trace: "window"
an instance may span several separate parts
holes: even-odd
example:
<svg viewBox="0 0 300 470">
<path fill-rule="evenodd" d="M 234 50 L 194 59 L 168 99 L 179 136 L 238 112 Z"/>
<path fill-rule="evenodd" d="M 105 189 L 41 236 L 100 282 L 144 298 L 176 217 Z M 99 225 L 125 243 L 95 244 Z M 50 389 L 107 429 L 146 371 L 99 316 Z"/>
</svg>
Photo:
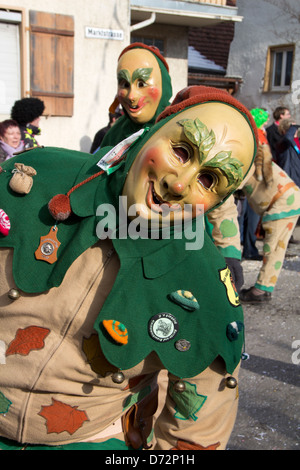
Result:
<svg viewBox="0 0 300 470">
<path fill-rule="evenodd" d="M 72 16 L 33 11 L 30 12 L 30 95 L 39 98 L 44 101 L 46 109 L 46 114 L 54 116 L 73 116 L 74 83 L 74 20 Z"/>
<path fill-rule="evenodd" d="M 290 91 L 292 80 L 292 75 L 294 52 L 294 46 L 270 47 L 268 53 L 266 70 L 264 91 Z"/>
<path fill-rule="evenodd" d="M 10 114 L 11 109 L 15 101 L 21 98 L 21 51 L 20 28 L 22 20 L 22 16 L 21 12 L 2 10 L 0 8 L 0 42 L 1 46 L 0 51 L 0 114 Z"/>
<path fill-rule="evenodd" d="M 131 36 L 131 43 L 138 42 L 142 43 L 148 46 L 153 46 L 157 47 L 162 55 L 164 55 L 164 41 L 160 39 L 154 38 L 147 38 L 140 36 Z"/>
</svg>

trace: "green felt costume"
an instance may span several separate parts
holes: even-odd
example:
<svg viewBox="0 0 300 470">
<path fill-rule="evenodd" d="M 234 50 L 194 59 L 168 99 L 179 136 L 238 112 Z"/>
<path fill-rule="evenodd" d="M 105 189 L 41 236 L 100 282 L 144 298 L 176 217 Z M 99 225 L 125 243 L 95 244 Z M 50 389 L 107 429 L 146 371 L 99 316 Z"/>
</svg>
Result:
<svg viewBox="0 0 300 470">
<path fill-rule="evenodd" d="M 233 339 L 227 330 L 233 322 L 243 323 L 243 312 L 229 279 L 225 261 L 206 234 L 203 248 L 199 250 L 185 250 L 187 240 L 183 237 L 179 239 L 113 239 L 113 244 L 120 260 L 120 269 L 113 287 L 93 327 L 98 332 L 101 347 L 107 360 L 120 369 L 128 369 L 141 361 L 152 351 L 156 351 L 165 367 L 177 377 L 191 377 L 198 374 L 210 365 L 218 355 L 224 359 L 228 373 L 232 373 L 240 361 L 244 338 L 243 331 Z M 8 236 L 0 238 L 0 247 L 10 247 L 14 248 L 13 265 L 14 278 L 18 288 L 29 293 L 39 293 L 60 285 L 68 268 L 79 255 L 98 241 L 96 229 L 101 217 L 95 215 L 99 204 L 109 203 L 117 208 L 126 176 L 135 157 L 147 139 L 168 120 L 175 116 L 171 115 L 153 127 L 131 146 L 121 167 L 110 175 L 103 174 L 73 191 L 70 198 L 73 213 L 67 220 L 58 224 L 57 236 L 61 244 L 58 250 L 58 259 L 53 265 L 35 259 L 35 253 L 41 236 L 45 236 L 55 223 L 48 209 L 49 200 L 58 193 L 65 194 L 75 185 L 99 171 L 94 157 L 80 152 L 55 148 L 39 148 L 14 157 L 2 165 L 5 171 L 0 174 L 0 194 L 1 208 L 10 216 L 11 228 Z M 28 195 L 17 194 L 8 187 L 15 162 L 31 166 L 37 171 L 31 191 Z M 178 332 L 170 341 L 156 341 L 149 332 L 149 323 L 154 316 L 162 312 L 170 314 L 177 322 Z M 103 320 L 112 319 L 122 323 L 128 331 L 128 343 L 120 345 L 111 338 L 103 327 Z M 177 289 L 191 292 L 200 306 L 192 312 L 168 297 Z M 188 341 L 191 347 L 183 352 L 176 349 L 176 343 L 179 339 Z M 106 153 L 107 149 L 103 149 L 96 155 L 100 158 Z"/>
<path fill-rule="evenodd" d="M 135 123 L 128 115 L 124 109 L 124 115 L 119 118 L 118 119 L 106 134 L 101 144 L 102 148 L 106 146 L 114 146 L 125 138 L 141 129 L 141 128 L 150 127 L 155 123 L 156 119 L 163 110 L 168 106 L 173 93 L 172 89 L 171 78 L 166 67 L 156 54 L 152 51 L 150 47 L 140 44 L 132 47 L 137 48 L 145 49 L 153 54 L 158 63 L 161 72 L 162 84 L 162 95 L 159 104 L 155 113 L 151 120 L 143 124 Z"/>
</svg>

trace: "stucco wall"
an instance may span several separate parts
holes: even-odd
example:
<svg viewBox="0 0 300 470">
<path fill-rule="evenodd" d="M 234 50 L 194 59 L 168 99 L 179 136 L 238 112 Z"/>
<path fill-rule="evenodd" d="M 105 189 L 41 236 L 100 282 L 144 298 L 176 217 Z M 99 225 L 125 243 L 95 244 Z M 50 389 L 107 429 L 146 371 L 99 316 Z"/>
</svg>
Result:
<svg viewBox="0 0 300 470">
<path fill-rule="evenodd" d="M 24 8 L 26 26 L 28 26 L 29 10 L 44 11 L 51 13 L 65 14 L 74 16 L 75 28 L 74 46 L 75 54 L 74 87 L 74 117 L 42 117 L 40 125 L 42 129 L 42 135 L 38 138 L 39 144 L 70 148 L 71 149 L 89 151 L 91 140 L 98 129 L 106 125 L 108 120 L 108 108 L 114 98 L 116 90 L 116 64 L 119 53 L 129 42 L 129 0 L 90 0 L 86 3 L 82 0 L 52 0 L 48 2 L 37 0 L 6 0 L 0 5 L 14 8 L 19 7 Z M 85 26 L 109 29 L 124 30 L 124 41 L 85 38 Z M 29 90 L 29 32 L 26 32 L 27 90 Z M 8 116 L 0 116 L 2 120 Z"/>
<path fill-rule="evenodd" d="M 134 31 L 133 36 L 156 37 L 163 40 L 165 48 L 164 54 L 166 57 L 170 70 L 170 74 L 172 78 L 173 96 L 181 89 L 187 86 L 188 66 L 188 28 L 181 26 L 182 27 L 169 25 L 154 24 L 140 30 Z"/>
<path fill-rule="evenodd" d="M 245 0 L 237 0 L 238 14 L 244 17 L 243 22 L 235 24 L 235 36 L 231 45 L 227 71 L 227 75 L 242 77 L 243 82 L 236 97 L 250 108 L 257 107 L 263 107 L 267 109 L 271 117 L 270 122 L 272 122 L 272 112 L 278 106 L 285 106 L 289 107 L 294 118 L 300 123 L 300 81 L 298 87 L 299 91 L 297 100 L 292 92 L 285 93 L 281 92 L 263 92 L 263 84 L 268 46 L 295 44 L 295 56 L 292 81 L 297 85 L 296 81 L 300 79 L 300 27 L 299 20 L 292 16 L 291 11 L 300 15 L 300 0 L 257 0 L 253 1 Z"/>
<path fill-rule="evenodd" d="M 116 71 L 117 59 L 122 49 L 130 43 L 130 13 L 129 0 L 90 0 L 86 3 L 82 0 L 52 0 L 48 2 L 36 0 L 4 0 L 3 4 L 0 0 L 0 7 L 23 8 L 25 12 L 25 26 L 28 27 L 29 10 L 43 11 L 74 16 L 75 29 L 74 102 L 74 112 L 73 117 L 42 117 L 40 125 L 42 129 L 42 134 L 38 139 L 39 145 L 64 147 L 76 150 L 89 151 L 93 137 L 98 130 L 108 124 L 108 109 L 114 98 L 117 88 Z M 187 55 L 188 45 L 187 28 L 156 24 L 135 32 L 136 35 L 155 35 L 164 39 L 166 48 L 165 55 L 169 63 L 173 86 L 174 94 L 187 85 Z M 109 29 L 124 30 L 124 41 L 85 38 L 85 26 Z M 29 31 L 25 33 L 26 43 L 26 90 L 30 89 L 29 71 Z M 0 115 L 0 120 L 9 117 Z"/>
</svg>

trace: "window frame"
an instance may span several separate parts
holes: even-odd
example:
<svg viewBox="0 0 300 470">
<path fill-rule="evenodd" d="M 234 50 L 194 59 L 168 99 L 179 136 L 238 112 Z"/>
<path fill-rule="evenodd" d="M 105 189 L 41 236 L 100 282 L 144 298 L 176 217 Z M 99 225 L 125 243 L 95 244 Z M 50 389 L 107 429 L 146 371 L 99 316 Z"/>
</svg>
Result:
<svg viewBox="0 0 300 470">
<path fill-rule="evenodd" d="M 290 92 L 292 83 L 293 69 L 295 57 L 295 44 L 284 44 L 286 45 L 269 46 L 267 56 L 263 92 L 275 92 L 286 93 Z M 280 85 L 275 85 L 276 61 L 277 54 L 281 54 L 279 53 L 283 53 L 282 57 L 282 61 L 280 69 Z M 284 84 L 286 77 L 286 73 L 287 55 L 290 51 L 293 54 L 290 69 L 290 83 L 287 85 Z"/>
<path fill-rule="evenodd" d="M 2 22 L 6 22 L 10 23 L 17 24 L 19 28 L 19 48 L 20 58 L 19 56 L 20 62 L 20 91 L 21 95 L 20 98 L 28 94 L 27 69 L 26 65 L 27 61 L 26 40 L 26 36 L 25 13 L 25 9 L 21 7 L 15 7 L 7 6 L 0 4 L 0 10 L 2 11 L 20 14 L 21 16 L 21 20 L 17 22 L 11 21 L 5 21 L 4 19 L 0 20 Z"/>
<path fill-rule="evenodd" d="M 136 34 L 135 35 L 135 32 L 131 33 L 131 43 L 138 42 L 148 45 L 157 47 L 162 55 L 165 56 L 165 40 L 162 38 L 156 36 L 150 35 L 149 36 Z M 162 50 L 157 43 L 161 42 L 163 46 Z"/>
</svg>

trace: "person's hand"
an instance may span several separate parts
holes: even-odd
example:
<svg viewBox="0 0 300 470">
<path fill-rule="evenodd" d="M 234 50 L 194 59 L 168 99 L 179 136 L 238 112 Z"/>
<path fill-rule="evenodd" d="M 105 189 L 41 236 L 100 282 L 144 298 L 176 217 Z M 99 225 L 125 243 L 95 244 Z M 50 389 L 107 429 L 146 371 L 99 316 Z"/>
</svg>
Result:
<svg viewBox="0 0 300 470">
<path fill-rule="evenodd" d="M 240 260 L 233 258 L 226 257 L 225 260 L 229 269 L 230 269 L 233 279 L 235 285 L 237 290 L 237 292 L 239 292 L 244 283 L 244 279 L 243 270 Z"/>
</svg>

